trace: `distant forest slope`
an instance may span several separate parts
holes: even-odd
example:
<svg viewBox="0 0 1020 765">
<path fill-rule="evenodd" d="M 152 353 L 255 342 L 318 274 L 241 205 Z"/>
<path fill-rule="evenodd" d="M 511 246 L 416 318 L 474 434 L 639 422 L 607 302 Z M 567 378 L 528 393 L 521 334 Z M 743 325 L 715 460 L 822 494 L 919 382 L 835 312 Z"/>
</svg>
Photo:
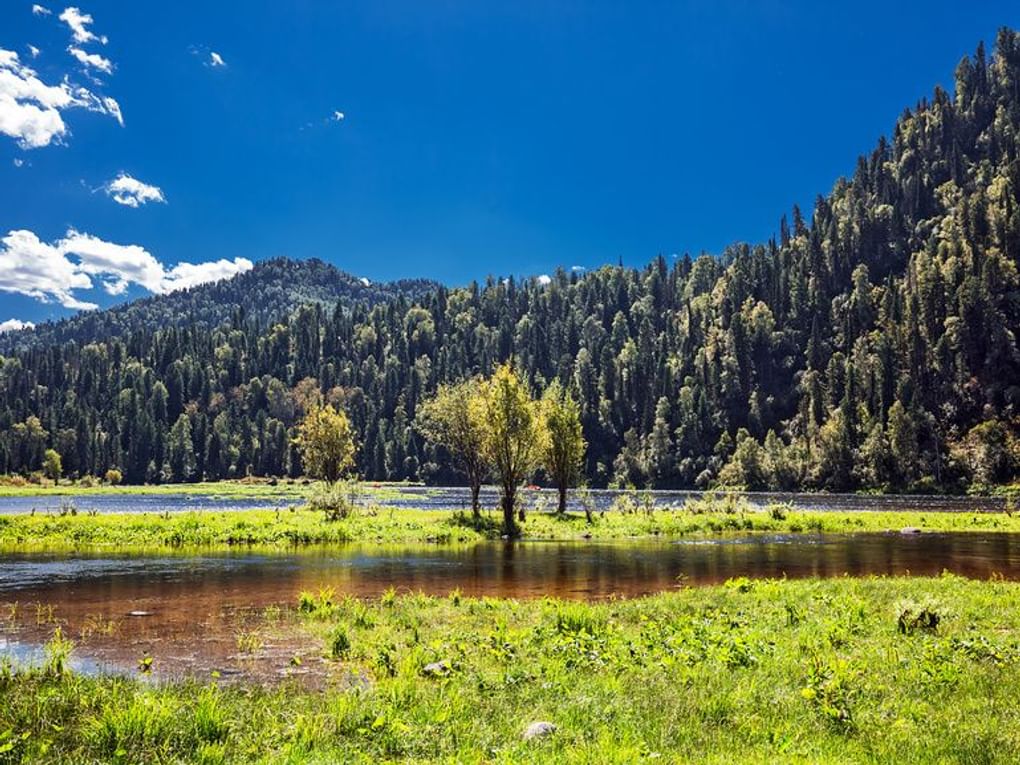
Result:
<svg viewBox="0 0 1020 765">
<path fill-rule="evenodd" d="M 44 343 L 8 355 L 0 368 L 0 471 L 36 470 L 47 445 L 61 452 L 67 472 L 100 474 L 114 466 L 133 482 L 301 472 L 291 435 L 306 406 L 320 394 L 346 407 L 362 440 L 358 468 L 369 479 L 453 480 L 447 458 L 424 443 L 412 424 L 420 401 L 441 383 L 488 371 L 509 357 L 537 390 L 556 377 L 571 389 L 582 406 L 589 482 L 661 487 L 724 484 L 754 488 L 889 489 L 960 488 L 1015 480 L 1018 470 L 1020 255 L 1020 36 L 1003 29 L 992 58 L 981 49 L 958 64 L 954 94 L 940 89 L 900 118 L 893 131 L 817 204 L 809 219 L 795 208 L 772 242 L 731 247 L 719 257 L 658 259 L 642 270 L 608 267 L 581 276 L 557 273 L 550 283 L 497 281 L 450 290 L 435 285 L 369 304 L 340 293 L 334 305 L 303 305 L 266 328 L 258 312 L 317 295 L 270 296 L 287 286 L 252 272 L 224 284 L 71 320 L 63 330 L 43 330 Z M 179 310 L 201 321 L 174 326 Z M 230 314 L 236 302 L 247 307 L 244 316 Z M 278 260 L 271 268 L 304 268 Z"/>
<path fill-rule="evenodd" d="M 420 279 L 376 284 L 360 279 L 318 259 L 298 260 L 277 258 L 256 263 L 252 270 L 230 279 L 131 302 L 103 311 L 84 312 L 64 320 L 41 325 L 31 330 L 0 334 L 0 353 L 31 347 L 39 347 L 74 341 L 80 344 L 129 335 L 139 328 L 165 328 L 170 326 L 204 328 L 214 328 L 241 317 L 264 327 L 274 320 L 284 319 L 301 304 L 314 302 L 331 305 L 339 301 L 350 303 L 361 301 L 372 305 L 401 296 L 414 299 L 423 297 L 439 286 L 436 282 Z"/>
</svg>

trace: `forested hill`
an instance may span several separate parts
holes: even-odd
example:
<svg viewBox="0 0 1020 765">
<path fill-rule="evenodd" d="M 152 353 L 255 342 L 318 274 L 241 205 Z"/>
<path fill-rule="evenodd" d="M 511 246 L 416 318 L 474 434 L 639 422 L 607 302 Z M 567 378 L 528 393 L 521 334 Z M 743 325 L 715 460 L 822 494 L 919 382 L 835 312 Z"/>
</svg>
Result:
<svg viewBox="0 0 1020 765">
<path fill-rule="evenodd" d="M 81 344 L 126 335 L 138 329 L 190 325 L 195 327 L 214 328 L 242 316 L 262 327 L 277 319 L 284 319 L 301 304 L 314 302 L 331 305 L 339 301 L 374 304 L 402 296 L 412 299 L 423 297 L 438 286 L 435 282 L 419 279 L 377 284 L 356 277 L 318 259 L 298 260 L 277 258 L 256 263 L 252 270 L 229 279 L 119 305 L 108 310 L 85 312 L 64 320 L 41 325 L 31 330 L 0 335 L 0 351 L 9 352 L 18 348 L 46 346 L 71 341 Z"/>
<path fill-rule="evenodd" d="M 891 135 L 858 161 L 855 173 L 818 199 L 810 218 L 794 208 L 772 242 L 731 248 L 719 257 L 655 261 L 642 270 L 608 267 L 580 276 L 557 273 L 552 280 L 496 281 L 451 290 L 440 288 L 374 305 L 304 306 L 268 330 L 241 316 L 219 328 L 165 326 L 161 318 L 125 309 L 110 314 L 131 333 L 93 344 L 56 344 L 15 354 L 0 366 L 0 470 L 33 470 L 49 444 L 62 453 L 67 471 L 97 473 L 116 466 L 132 481 L 300 472 L 291 437 L 302 412 L 319 393 L 346 407 L 360 437 L 359 471 L 369 479 L 451 479 L 447 459 L 424 444 L 413 425 L 418 404 L 440 382 L 491 371 L 494 362 L 511 357 L 537 390 L 558 376 L 579 399 L 588 449 L 587 472 L 591 482 L 662 486 L 740 484 L 755 488 L 955 488 L 1012 480 L 1018 471 L 1020 282 L 1016 266 L 1020 249 L 1020 37 L 1003 30 L 991 58 L 980 48 L 957 66 L 954 93 L 941 90 L 900 117 Z M 181 308 L 200 318 L 208 314 L 196 296 L 233 288 L 231 283 L 183 296 Z"/>
</svg>

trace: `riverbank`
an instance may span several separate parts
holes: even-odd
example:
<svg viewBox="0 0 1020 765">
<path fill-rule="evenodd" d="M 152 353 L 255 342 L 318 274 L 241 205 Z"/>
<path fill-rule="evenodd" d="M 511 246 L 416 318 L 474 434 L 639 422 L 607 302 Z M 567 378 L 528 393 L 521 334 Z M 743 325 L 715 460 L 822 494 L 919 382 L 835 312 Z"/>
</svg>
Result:
<svg viewBox="0 0 1020 765">
<path fill-rule="evenodd" d="M 0 550 L 113 550 L 126 552 L 192 548 L 229 550 L 245 547 L 280 549 L 317 545 L 326 546 L 353 542 L 380 543 L 462 544 L 502 538 L 501 515 L 486 511 L 477 522 L 469 513 L 376 507 L 360 508 L 343 520 L 326 521 L 321 513 L 295 506 L 290 509 L 161 513 L 0 515 Z M 714 536 L 736 533 L 842 533 L 887 531 L 907 533 L 978 531 L 989 532 L 1020 532 L 1020 516 L 986 513 L 937 513 L 913 511 L 869 512 L 821 512 L 795 511 L 779 506 L 757 511 L 742 503 L 720 501 L 695 503 L 683 509 L 597 513 L 590 525 L 582 514 L 530 513 L 520 526 L 521 540 L 596 540 Z"/>
<path fill-rule="evenodd" d="M 294 618 L 325 658 L 332 678 L 325 691 L 306 691 L 295 685 L 234 687 L 192 682 L 154 686 L 129 679 L 79 677 L 61 669 L 67 646 L 57 645 L 48 668 L 0 671 L 0 746 L 11 761 L 362 762 L 634 762 L 647 760 L 716 762 L 1015 762 L 1020 756 L 1020 728 L 1015 700 L 1020 690 L 1020 585 L 998 581 L 977 582 L 945 576 L 930 579 L 734 580 L 725 585 L 600 604 L 386 594 L 372 601 L 343 598 L 327 592 L 302 595 Z"/>
</svg>

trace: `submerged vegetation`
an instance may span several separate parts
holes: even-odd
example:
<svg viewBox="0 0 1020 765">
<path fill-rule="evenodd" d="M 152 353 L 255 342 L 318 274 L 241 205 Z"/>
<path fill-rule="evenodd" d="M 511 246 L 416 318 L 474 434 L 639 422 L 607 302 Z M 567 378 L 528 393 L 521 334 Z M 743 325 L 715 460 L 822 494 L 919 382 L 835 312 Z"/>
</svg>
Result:
<svg viewBox="0 0 1020 765">
<path fill-rule="evenodd" d="M 305 690 L 292 682 L 270 687 L 219 686 L 198 680 L 157 686 L 124 678 L 87 678 L 67 673 L 67 641 L 51 647 L 51 660 L 39 668 L 0 670 L 0 756 L 6 762 L 124 761 L 199 762 L 569 762 L 628 763 L 644 761 L 753 762 L 1011 763 L 1020 758 L 1020 728 L 1015 700 L 1020 690 L 1020 584 L 937 578 L 806 581 L 731 581 L 724 585 L 597 605 L 549 600 L 525 601 L 387 594 L 368 602 L 325 592 L 305 593 L 294 616 L 319 643 L 333 679 L 324 691 Z"/>
</svg>

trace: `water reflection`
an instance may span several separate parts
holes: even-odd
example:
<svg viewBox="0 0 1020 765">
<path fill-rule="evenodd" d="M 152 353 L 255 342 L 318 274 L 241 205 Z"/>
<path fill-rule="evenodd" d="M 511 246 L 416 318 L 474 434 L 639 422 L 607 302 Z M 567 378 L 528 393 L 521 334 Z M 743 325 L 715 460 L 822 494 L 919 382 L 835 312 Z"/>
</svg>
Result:
<svg viewBox="0 0 1020 765">
<path fill-rule="evenodd" d="M 0 603 L 19 603 L 18 645 L 39 644 L 59 622 L 72 637 L 94 625 L 117 625 L 108 635 L 92 634 L 88 644 L 95 654 L 128 664 L 157 649 L 178 666 L 224 667 L 237 653 L 236 637 L 265 606 L 292 605 L 301 591 L 327 587 L 357 596 L 376 596 L 388 589 L 444 595 L 458 588 L 466 595 L 526 598 L 545 596 L 588 599 L 647 594 L 686 585 L 717 583 L 733 577 L 817 577 L 955 573 L 976 578 L 1020 579 L 1020 534 L 885 534 L 760 536 L 711 541 L 525 543 L 401 549 L 360 546 L 297 554 L 239 554 L 137 557 L 18 554 L 0 556 Z M 276 647 L 283 666 L 293 647 L 283 640 Z M 14 653 L 13 643 L 0 643 L 0 655 Z"/>
</svg>

